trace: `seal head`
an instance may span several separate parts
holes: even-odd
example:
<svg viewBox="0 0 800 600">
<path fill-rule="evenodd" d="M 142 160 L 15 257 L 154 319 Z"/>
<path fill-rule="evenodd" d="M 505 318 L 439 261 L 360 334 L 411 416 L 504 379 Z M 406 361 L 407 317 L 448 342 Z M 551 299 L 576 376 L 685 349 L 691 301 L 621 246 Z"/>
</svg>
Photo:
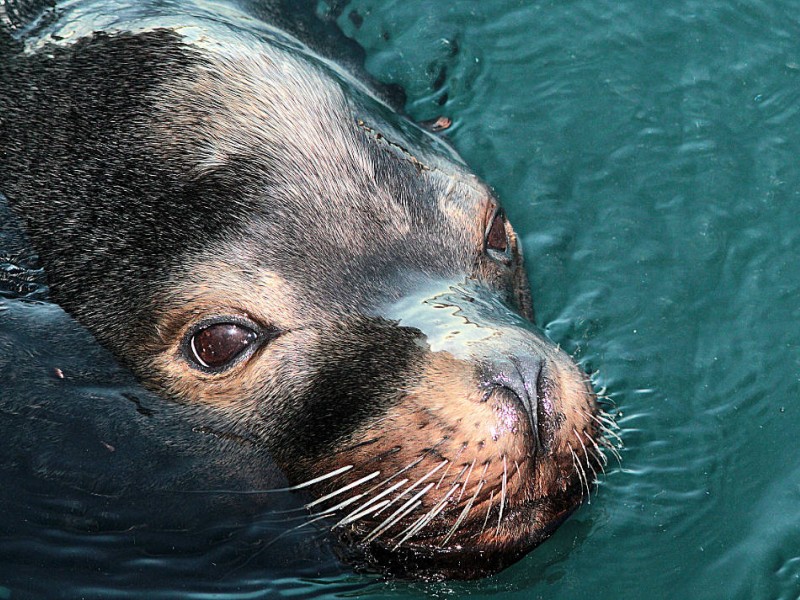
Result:
<svg viewBox="0 0 800 600">
<path fill-rule="evenodd" d="M 445 143 L 400 117 L 358 83 L 316 56 L 266 35 L 234 35 L 211 24 L 161 28 L 136 22 L 135 26 L 32 45 L 0 66 L 0 187 L 22 218 L 47 270 L 52 297 L 82 323 L 150 388 L 177 405 L 204 405 L 214 416 L 214 434 L 267 448 L 291 483 L 308 495 L 309 521 L 333 531 L 343 554 L 357 566 L 413 577 L 477 577 L 507 566 L 544 539 L 579 504 L 601 458 L 594 396 L 584 373 L 532 325 L 532 307 L 518 239 L 493 194 Z"/>
</svg>

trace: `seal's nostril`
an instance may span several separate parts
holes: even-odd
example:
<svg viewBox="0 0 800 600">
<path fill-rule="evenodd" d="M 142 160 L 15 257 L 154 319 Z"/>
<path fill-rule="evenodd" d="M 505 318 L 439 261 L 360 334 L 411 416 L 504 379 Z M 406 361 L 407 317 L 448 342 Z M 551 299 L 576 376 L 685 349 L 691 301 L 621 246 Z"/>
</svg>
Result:
<svg viewBox="0 0 800 600">
<path fill-rule="evenodd" d="M 527 396 L 531 399 L 534 404 L 539 395 L 540 385 L 540 378 L 543 371 L 544 360 L 537 357 L 521 356 L 523 357 L 513 356 L 509 358 L 514 365 L 521 380 Z"/>
<path fill-rule="evenodd" d="M 540 414 L 540 403 L 544 396 L 544 378 L 542 374 L 544 370 L 544 360 L 538 356 L 530 355 L 521 356 L 507 356 L 499 360 L 495 360 L 489 365 L 490 371 L 484 377 L 487 388 L 482 400 L 501 394 L 514 401 L 521 418 L 523 414 L 527 422 L 537 450 L 541 447 L 539 420 Z"/>
</svg>

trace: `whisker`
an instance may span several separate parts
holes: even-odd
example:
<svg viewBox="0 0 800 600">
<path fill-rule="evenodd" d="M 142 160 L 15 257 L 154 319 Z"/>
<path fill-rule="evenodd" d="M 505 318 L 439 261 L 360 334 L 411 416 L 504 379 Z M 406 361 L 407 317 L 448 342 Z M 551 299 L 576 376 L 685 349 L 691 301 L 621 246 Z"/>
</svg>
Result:
<svg viewBox="0 0 800 600">
<path fill-rule="evenodd" d="M 310 480 L 290 487 L 272 490 L 276 492 L 281 491 L 294 491 L 306 488 L 320 482 L 336 476 L 346 472 L 353 468 L 353 465 L 348 465 Z"/>
<path fill-rule="evenodd" d="M 387 478 L 368 489 L 366 492 L 368 494 L 386 484 L 418 464 L 424 459 L 424 455 L 410 464 L 396 472 L 395 474 Z M 408 479 L 404 479 L 404 481 L 408 481 Z"/>
<path fill-rule="evenodd" d="M 464 492 L 466 488 L 472 472 L 474 467 L 474 465 L 477 459 L 473 459 L 473 460 L 469 468 L 469 471 L 461 489 L 461 492 L 458 499 L 458 502 L 460 502 L 463 496 Z"/>
<path fill-rule="evenodd" d="M 503 515 L 506 498 L 507 476 L 507 464 L 506 457 L 507 456 L 503 455 L 503 474 L 501 484 L 501 493 L 498 518 L 497 527 L 496 533 L 500 534 L 499 533 L 501 522 Z"/>
<path fill-rule="evenodd" d="M 406 534 L 404 536 L 393 548 L 394 551 L 403 543 L 412 537 L 421 530 L 439 514 L 444 509 L 447 502 L 450 497 L 460 485 L 455 483 L 440 502 L 403 532 L 400 535 Z"/>
<path fill-rule="evenodd" d="M 378 514 L 390 506 L 395 502 L 400 499 L 404 496 L 412 491 L 418 486 L 448 463 L 448 459 L 445 459 L 435 467 L 423 476 L 393 499 L 388 505 L 376 513 L 376 515 Z"/>
<path fill-rule="evenodd" d="M 312 502 L 305 505 L 306 508 L 310 508 L 319 504 L 329 499 L 339 495 L 361 484 L 371 480 L 380 475 L 380 471 L 376 471 L 353 482 Z"/>
<path fill-rule="evenodd" d="M 364 504 L 346 516 L 332 527 L 333 528 L 349 524 L 366 515 L 362 511 L 378 501 L 406 483 L 409 479 L 402 479 L 389 488 L 372 498 Z M 383 507 L 384 503 L 381 503 L 381 507 Z M 389 503 L 388 499 L 385 503 Z"/>
<path fill-rule="evenodd" d="M 616 408 L 617 404 L 615 400 L 609 395 L 605 393 L 602 394 L 597 396 L 600 401 L 605 404 L 607 404 L 611 406 Z M 603 391 L 605 392 L 605 387 Z"/>
<path fill-rule="evenodd" d="M 580 435 L 577 430 L 574 426 L 573 430 L 584 452 L 586 460 L 586 465 L 593 470 L 596 480 L 597 474 L 592 467 L 586 447 L 582 439 L 581 433 Z"/>
<path fill-rule="evenodd" d="M 418 506 L 422 504 L 420 498 L 424 495 L 435 485 L 432 481 L 411 498 L 374 529 L 362 542 L 367 543 L 375 539 L 392 526 L 396 522 L 403 518 L 407 514 L 413 510 Z"/>
<path fill-rule="evenodd" d="M 369 493 L 385 484 L 404 473 L 415 466 L 422 462 L 427 455 L 432 451 L 436 449 L 439 445 L 446 440 L 443 439 L 425 452 L 417 459 L 405 467 L 401 469 L 393 475 L 369 489 L 366 493 Z"/>
<path fill-rule="evenodd" d="M 609 437 L 614 438 L 617 442 L 616 446 L 620 449 L 624 447 L 624 443 L 619 435 L 605 426 L 601 426 L 600 429 L 604 437 L 608 438 Z"/>
<path fill-rule="evenodd" d="M 490 498 L 489 500 L 487 512 L 485 517 L 483 525 L 480 531 L 481 535 L 485 531 L 489 518 L 493 502 L 494 490 L 491 490 Z"/>
<path fill-rule="evenodd" d="M 442 475 L 442 476 L 436 486 L 437 490 L 439 488 L 443 480 L 444 480 L 453 464 L 457 461 L 459 457 L 468 446 L 468 442 L 464 442 L 458 452 L 452 458 L 450 463 L 447 468 Z"/>
<path fill-rule="evenodd" d="M 484 482 L 482 478 L 478 483 L 476 491 L 466 504 L 463 510 L 443 541 L 439 547 L 444 547 L 451 538 L 464 520 L 471 509 L 474 502 L 483 487 Z M 488 462 L 487 467 L 488 469 Z"/>
<path fill-rule="evenodd" d="M 587 497 L 587 504 L 591 504 L 591 490 L 590 483 L 588 479 L 588 475 L 580 459 L 576 455 L 577 461 L 577 465 L 579 469 L 583 476 L 583 480 L 586 485 Z"/>
<path fill-rule="evenodd" d="M 616 430 L 620 430 L 621 429 L 616 420 L 614 416 L 607 412 L 599 408 L 597 414 L 590 413 L 590 417 L 602 426 L 604 425 Z"/>
<path fill-rule="evenodd" d="M 583 499 L 584 479 L 582 474 L 582 470 L 579 466 L 579 461 L 573 449 L 570 446 L 570 451 L 572 455 L 574 469 L 580 481 L 581 485 L 581 499 Z M 588 485 L 585 486 L 588 492 Z"/>
<path fill-rule="evenodd" d="M 309 517 L 328 516 L 332 515 L 337 511 L 350 505 L 362 498 L 365 494 L 361 493 L 349 498 L 334 506 L 328 509 L 325 509 L 319 512 L 310 514 Z"/>
<path fill-rule="evenodd" d="M 315 484 L 341 474 L 353 468 L 353 465 L 349 465 L 339 468 L 333 471 L 310 480 L 293 486 L 281 488 L 274 488 L 263 490 L 228 490 L 220 489 L 198 490 L 175 490 L 180 493 L 197 494 L 220 494 L 243 495 L 274 493 L 282 493 L 295 491 L 309 487 Z M 280 511 L 283 512 L 293 512 L 299 510 L 303 510 L 303 507 L 289 511 Z"/>
<path fill-rule="evenodd" d="M 592 436 L 587 434 L 586 438 L 590 441 L 593 446 L 592 454 L 595 458 L 598 466 L 599 466 L 604 476 L 606 475 L 604 467 L 607 463 L 607 458 L 602 452 Z"/>
<path fill-rule="evenodd" d="M 411 469 L 423 461 L 425 457 L 448 439 L 444 438 L 426 450 L 421 456 L 386 479 L 378 483 L 367 491 L 367 494 L 387 483 Z M 396 453 L 400 448 L 380 453 L 366 462 L 368 463 L 392 453 Z M 395 430 L 400 427 L 392 429 Z"/>
<path fill-rule="evenodd" d="M 616 421 L 614 417 L 604 411 L 600 411 L 596 416 L 600 421 L 609 427 L 616 430 L 620 430 L 621 429 L 619 425 Z"/>
<path fill-rule="evenodd" d="M 453 481 L 453 485 L 454 484 L 458 483 L 461 477 L 467 470 L 469 468 L 467 464 L 464 464 L 464 465 L 459 473 L 455 478 Z"/>
<path fill-rule="evenodd" d="M 368 515 L 382 508 L 389 503 L 389 499 L 377 504 L 368 508 L 363 507 L 357 512 L 352 513 L 332 526 L 331 529 L 332 530 L 338 527 L 346 525 L 356 521 L 363 517 Z"/>
<path fill-rule="evenodd" d="M 331 508 L 321 512 L 312 514 L 310 519 L 306 522 L 289 529 L 283 532 L 266 544 L 265 548 L 286 536 L 296 531 L 333 515 L 338 510 L 358 500 L 364 494 L 360 494 L 346 500 L 339 504 Z"/>
<path fill-rule="evenodd" d="M 622 458 L 616 446 L 615 446 L 605 438 L 601 437 L 598 441 L 599 444 L 610 451 L 617 461 L 621 465 Z"/>
</svg>

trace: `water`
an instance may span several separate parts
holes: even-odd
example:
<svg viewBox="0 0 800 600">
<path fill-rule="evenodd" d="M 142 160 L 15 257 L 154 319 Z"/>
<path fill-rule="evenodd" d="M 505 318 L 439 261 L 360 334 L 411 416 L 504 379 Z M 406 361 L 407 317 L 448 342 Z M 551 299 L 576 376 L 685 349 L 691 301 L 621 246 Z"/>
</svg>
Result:
<svg viewBox="0 0 800 600">
<path fill-rule="evenodd" d="M 800 193 L 800 16 L 789 0 L 734 2 L 703 0 L 654 3 L 631 0 L 420 2 L 358 0 L 335 8 L 320 1 L 318 12 L 336 18 L 343 30 L 367 50 L 367 69 L 380 80 L 402 84 L 408 92 L 407 110 L 418 120 L 445 114 L 455 121 L 447 134 L 474 170 L 495 187 L 524 242 L 539 324 L 583 363 L 618 406 L 625 445 L 622 467 L 612 466 L 595 496 L 548 541 L 517 565 L 490 579 L 468 583 L 371 583 L 354 578 L 309 579 L 298 576 L 278 579 L 272 593 L 404 598 L 454 596 L 528 598 L 799 598 L 800 590 L 800 466 L 796 449 L 800 383 Z"/>
<path fill-rule="evenodd" d="M 488 581 L 454 589 L 489 595 L 498 590 L 515 590 L 520 597 L 573 598 L 800 598 L 800 470 L 795 450 L 800 386 L 800 264 L 800 231 L 797 157 L 800 150 L 800 22 L 791 2 L 493 2 L 425 5 L 399 2 L 352 4 L 365 19 L 359 30 L 346 18 L 342 26 L 367 48 L 372 73 L 407 86 L 411 114 L 420 119 L 443 113 L 455 118 L 450 137 L 471 166 L 497 189 L 523 238 L 540 322 L 607 386 L 624 416 L 625 462 L 605 479 L 596 498 L 546 544 L 515 567 Z M 440 90 L 433 87 L 443 69 L 447 74 Z"/>
</svg>

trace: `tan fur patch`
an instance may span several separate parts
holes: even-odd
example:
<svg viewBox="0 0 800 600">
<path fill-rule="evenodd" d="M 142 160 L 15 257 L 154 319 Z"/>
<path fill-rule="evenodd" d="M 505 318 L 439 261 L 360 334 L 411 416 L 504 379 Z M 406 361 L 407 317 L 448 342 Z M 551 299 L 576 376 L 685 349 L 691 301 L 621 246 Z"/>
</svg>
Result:
<svg viewBox="0 0 800 600">
<path fill-rule="evenodd" d="M 379 471 L 366 495 L 407 479 L 390 498 L 395 498 L 388 507 L 354 525 L 354 535 L 393 545 L 406 538 L 409 543 L 440 544 L 450 537 L 449 543 L 464 543 L 471 537 L 488 547 L 505 543 L 521 534 L 516 525 L 512 527 L 502 518 L 518 508 L 528 513 L 529 526 L 543 526 L 555 515 L 521 507 L 531 502 L 562 494 L 565 486 L 575 485 L 576 478 L 569 448 L 579 445 L 570 428 L 587 428 L 591 399 L 586 390 L 574 388 L 571 382 L 558 376 L 559 399 L 556 406 L 566 415 L 550 454 L 533 458 L 533 439 L 528 420 L 518 402 L 510 398 L 482 392 L 469 361 L 460 361 L 440 351 L 430 355 L 421 383 L 410 389 L 404 402 L 388 411 L 380 421 L 362 429 L 337 452 L 319 458 L 321 472 L 330 471 L 343 464 L 356 465 L 344 479 L 348 482 Z M 406 516 L 391 524 L 390 515 L 427 487 L 415 508 Z M 451 532 L 463 512 L 462 523 Z M 333 479 L 330 489 L 342 484 Z"/>
<path fill-rule="evenodd" d="M 265 382 L 270 380 L 280 362 L 298 354 L 296 349 L 304 344 L 298 340 L 312 335 L 306 328 L 315 319 L 321 319 L 322 315 L 306 310 L 300 312 L 296 309 L 301 306 L 294 289 L 276 274 L 268 272 L 240 272 L 232 269 L 228 263 L 212 262 L 187 265 L 185 276 L 166 292 L 163 304 L 168 307 L 158 318 L 157 326 L 159 339 L 150 350 L 154 354 L 153 369 L 166 389 L 173 395 L 189 401 L 208 402 L 223 405 L 235 404 L 243 408 Z M 180 347 L 187 330 L 199 320 L 216 316 L 245 317 L 262 326 L 274 327 L 284 332 L 280 337 L 245 361 L 220 374 L 209 374 L 190 366 L 180 353 Z"/>
</svg>

